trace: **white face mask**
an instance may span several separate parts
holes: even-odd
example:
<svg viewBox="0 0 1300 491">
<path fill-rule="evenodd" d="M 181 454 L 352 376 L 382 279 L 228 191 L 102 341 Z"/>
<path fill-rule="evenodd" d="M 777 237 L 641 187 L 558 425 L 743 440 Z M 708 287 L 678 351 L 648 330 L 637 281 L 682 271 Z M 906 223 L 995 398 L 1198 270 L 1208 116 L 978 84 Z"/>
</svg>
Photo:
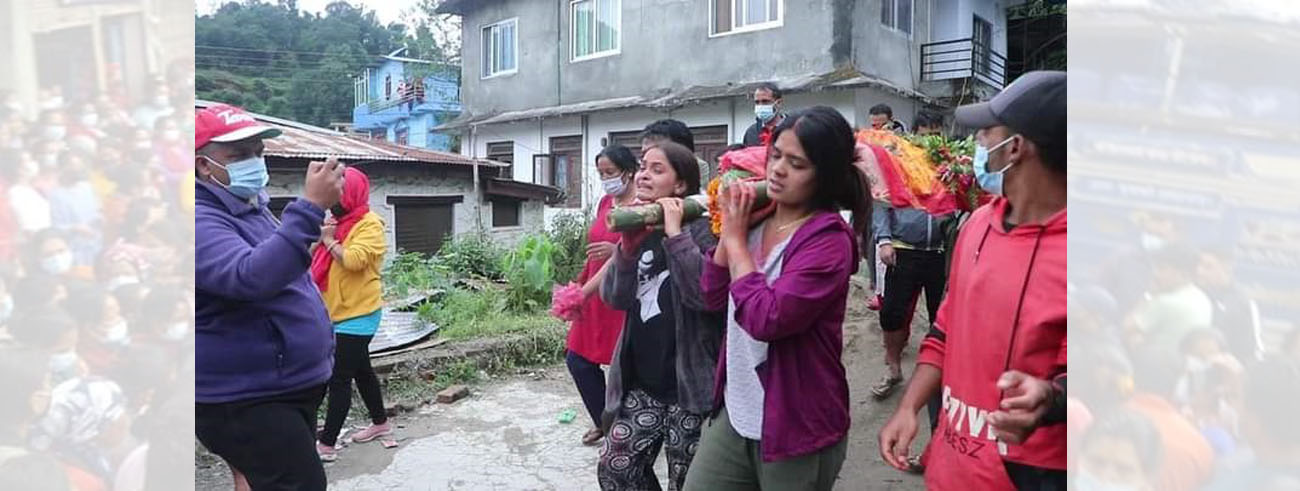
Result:
<svg viewBox="0 0 1300 491">
<path fill-rule="evenodd" d="M 1130 484 L 1116 484 L 1105 481 L 1081 468 L 1076 475 L 1074 484 L 1077 491 L 1139 491 L 1141 487 Z"/>
<path fill-rule="evenodd" d="M 181 321 L 171 324 L 166 330 L 164 335 L 167 339 L 175 341 L 183 339 L 189 331 L 189 323 Z"/>
<path fill-rule="evenodd" d="M 79 364 L 79 358 L 75 351 L 71 350 L 65 352 L 53 354 L 49 360 L 49 369 L 56 375 L 61 378 L 70 378 L 76 375 L 76 370 Z"/>
<path fill-rule="evenodd" d="M 99 120 L 97 114 L 84 114 L 81 119 L 81 123 L 86 126 L 92 127 L 97 125 Z"/>
<path fill-rule="evenodd" d="M 181 134 L 179 130 L 167 130 L 163 132 L 163 139 L 167 141 L 175 141 L 180 139 Z"/>
<path fill-rule="evenodd" d="M 128 326 L 125 320 L 121 320 L 116 322 L 108 328 L 105 334 L 105 340 L 111 344 L 122 345 L 129 344 L 129 333 Z"/>
<path fill-rule="evenodd" d="M 114 291 L 123 286 L 140 284 L 140 282 L 138 278 L 134 276 L 118 276 L 112 278 L 106 283 L 107 290 Z"/>
<path fill-rule="evenodd" d="M 70 270 L 73 264 L 73 257 L 71 252 L 66 251 L 56 255 L 44 258 L 41 264 L 43 270 L 49 274 L 58 275 L 64 274 Z"/>
<path fill-rule="evenodd" d="M 0 323 L 7 321 L 12 315 L 14 308 L 13 300 L 12 296 L 7 295 L 0 299 Z"/>
<path fill-rule="evenodd" d="M 1149 252 L 1154 252 L 1163 248 L 1166 242 L 1161 238 L 1152 234 L 1147 233 L 1143 233 L 1141 237 L 1141 242 L 1143 249 Z"/>
<path fill-rule="evenodd" d="M 626 188 L 626 180 L 624 176 L 618 176 L 618 177 L 602 180 L 602 185 L 606 194 L 611 195 L 620 195 Z"/>
<path fill-rule="evenodd" d="M 62 126 L 47 126 L 44 131 L 44 135 L 47 139 L 54 140 L 58 140 L 63 138 L 66 134 L 66 128 Z"/>
</svg>

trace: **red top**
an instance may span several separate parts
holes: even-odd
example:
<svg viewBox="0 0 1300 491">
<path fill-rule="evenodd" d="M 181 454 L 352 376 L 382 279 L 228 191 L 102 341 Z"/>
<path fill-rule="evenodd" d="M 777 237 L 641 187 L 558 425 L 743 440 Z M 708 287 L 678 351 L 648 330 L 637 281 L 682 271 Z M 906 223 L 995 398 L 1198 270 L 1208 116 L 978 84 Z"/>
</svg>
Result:
<svg viewBox="0 0 1300 491">
<path fill-rule="evenodd" d="M 597 294 L 592 294 L 582 305 L 580 318 L 572 323 L 567 340 L 567 348 L 591 362 L 605 365 L 609 364 L 624 322 L 624 312 L 612 308 L 604 303 Z M 618 243 L 620 234 L 608 230 L 605 225 L 607 216 L 613 206 L 613 196 L 607 195 L 601 199 L 594 221 L 589 231 L 588 243 L 603 242 Z M 580 284 L 584 284 L 604 266 L 602 262 L 588 260 L 576 281 Z"/>
<path fill-rule="evenodd" d="M 337 222 L 334 238 L 341 242 L 345 240 L 353 227 L 369 212 L 370 184 L 367 176 L 360 170 L 353 167 L 346 167 L 344 173 L 344 186 L 340 201 L 341 206 L 346 210 L 346 214 L 340 217 L 334 217 Z M 333 255 L 328 248 L 321 246 L 314 251 L 310 270 L 313 280 L 322 292 L 326 291 L 328 287 L 329 272 L 333 261 Z"/>
<path fill-rule="evenodd" d="M 948 290 L 931 331 L 921 346 L 918 362 L 942 369 L 942 414 L 927 451 L 926 488 L 933 490 L 1015 490 L 1004 468 L 1004 461 L 1057 470 L 1066 470 L 1066 424 L 1038 427 L 1022 445 L 998 443 L 986 417 L 998 408 L 1002 396 L 995 383 L 1008 367 L 1048 381 L 1065 374 L 1067 359 L 1066 328 L 1066 266 L 1067 212 L 1063 209 L 1041 224 L 1022 224 L 1007 232 L 1003 225 L 1008 203 L 1005 198 L 997 198 L 975 211 L 961 231 L 953 251 Z"/>
</svg>

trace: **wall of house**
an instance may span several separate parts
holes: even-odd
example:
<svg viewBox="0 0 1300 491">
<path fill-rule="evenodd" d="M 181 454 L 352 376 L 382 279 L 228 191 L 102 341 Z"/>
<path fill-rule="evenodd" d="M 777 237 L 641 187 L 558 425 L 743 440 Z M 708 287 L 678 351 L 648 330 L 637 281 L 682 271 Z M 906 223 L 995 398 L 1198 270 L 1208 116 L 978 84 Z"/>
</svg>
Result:
<svg viewBox="0 0 1300 491">
<path fill-rule="evenodd" d="M 712 86 L 756 82 L 830 71 L 833 67 L 831 48 L 831 0 L 781 0 L 784 5 L 783 24 L 775 28 L 710 36 L 710 1 L 692 0 L 622 0 L 621 53 L 611 56 L 572 63 L 569 58 L 571 16 L 566 13 L 560 26 L 565 51 L 561 66 L 562 98 L 567 103 L 649 93 L 663 89 L 678 89 L 690 85 Z M 619 84 L 592 84 L 591 80 L 618 80 Z"/>
<path fill-rule="evenodd" d="M 653 121 L 668 118 L 677 119 L 692 127 L 722 125 L 728 126 L 729 142 L 739 143 L 753 119 L 752 103 L 748 97 L 735 97 L 686 106 L 670 111 L 660 111 L 643 108 L 633 108 L 558 119 L 481 126 L 475 131 L 473 139 L 464 141 L 463 154 L 485 157 L 488 142 L 513 141 L 516 166 L 515 179 L 531 183 L 533 170 L 531 164 L 533 155 L 549 152 L 550 137 L 580 135 L 584 136 L 582 163 L 583 175 L 583 199 L 581 209 L 547 208 L 545 221 L 549 223 L 558 215 L 592 209 L 603 194 L 593 160 L 608 142 L 609 134 L 641 130 Z M 915 109 L 911 101 L 870 89 L 856 89 L 794 94 L 785 97 L 785 108 L 791 112 L 817 105 L 826 105 L 839 110 L 854 127 L 866 124 L 867 107 L 884 101 L 894 106 L 896 116 L 910 122 Z"/>
<path fill-rule="evenodd" d="M 479 201 L 481 194 L 474 188 L 472 170 L 425 164 L 388 165 L 384 164 L 359 165 L 371 180 L 370 208 L 387 223 L 386 235 L 389 245 L 388 258 L 396 255 L 394 229 L 394 207 L 386 202 L 390 196 L 461 196 L 463 201 L 453 205 L 453 236 L 485 230 L 497 243 L 507 246 L 513 245 L 519 238 L 544 227 L 542 203 L 538 201 L 526 201 L 521 208 L 521 227 L 492 228 L 490 203 Z M 301 195 L 303 187 L 302 171 L 273 164 L 267 191 L 271 197 L 295 197 Z"/>
<path fill-rule="evenodd" d="M 369 87 L 370 91 L 370 96 L 372 101 L 382 101 L 396 98 L 398 85 L 404 75 L 404 68 L 402 64 L 391 60 L 387 60 L 377 67 L 372 68 Z M 388 95 L 390 97 L 385 97 L 385 79 L 391 76 L 391 89 Z"/>
<path fill-rule="evenodd" d="M 693 85 L 723 85 L 731 83 L 748 83 L 830 71 L 833 67 L 831 30 L 826 28 L 832 21 L 832 4 L 843 0 L 784 0 L 783 26 L 758 31 L 733 33 L 710 37 L 709 0 L 621 0 L 622 12 L 620 54 L 581 61 L 570 61 L 570 4 L 566 1 L 541 2 L 514 0 L 483 5 L 464 17 L 462 94 L 465 105 L 476 115 L 644 94 Z M 518 16 L 518 73 L 487 79 L 481 77 L 481 26 Z M 695 56 L 699 53 L 727 53 L 723 57 Z M 618 84 L 596 83 L 592 80 L 617 80 Z"/>
<path fill-rule="evenodd" d="M 930 0 L 913 0 L 913 32 L 910 34 L 884 26 L 881 21 L 882 3 L 889 0 L 858 0 L 853 11 L 852 41 L 854 62 L 859 71 L 882 78 L 901 87 L 915 90 L 919 88 L 920 46 L 930 40 Z M 934 0 L 940 3 L 954 0 Z"/>
<path fill-rule="evenodd" d="M 562 51 L 556 39 L 559 5 L 569 2 L 553 1 L 511 0 L 510 1 L 484 2 L 462 18 L 462 102 L 467 110 L 480 114 L 509 110 L 557 105 L 559 100 L 556 90 L 558 83 L 555 67 L 557 53 Z M 517 31 L 517 73 L 484 79 L 482 75 L 482 27 L 504 20 L 518 17 Z"/>
</svg>

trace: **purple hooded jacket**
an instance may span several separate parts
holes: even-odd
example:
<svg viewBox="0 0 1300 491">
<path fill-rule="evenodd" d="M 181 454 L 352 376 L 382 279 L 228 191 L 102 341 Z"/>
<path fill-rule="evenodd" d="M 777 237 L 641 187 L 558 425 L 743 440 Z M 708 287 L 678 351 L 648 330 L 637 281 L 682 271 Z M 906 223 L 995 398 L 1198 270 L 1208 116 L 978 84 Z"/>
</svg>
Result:
<svg viewBox="0 0 1300 491">
<path fill-rule="evenodd" d="M 728 270 L 707 259 L 701 278 L 705 307 L 711 309 L 726 309 L 729 294 L 735 301 L 737 323 L 754 339 L 769 343 L 767 358 L 756 370 L 765 392 L 760 451 L 763 462 L 784 460 L 813 453 L 835 444 L 846 437 L 850 424 L 848 387 L 845 369 L 842 363 L 843 325 L 850 278 L 857 270 L 858 254 L 854 234 L 837 212 L 820 212 L 795 231 L 784 251 L 781 275 L 769 286 L 761 270 L 732 281 Z M 726 377 L 725 338 L 715 377 L 715 406 L 722 406 Z"/>
<path fill-rule="evenodd" d="M 318 290 L 307 273 L 311 258 L 307 248 L 318 239 L 325 211 L 301 198 L 288 205 L 282 213 L 283 223 L 278 223 L 267 207 L 268 197 L 260 193 L 255 207 L 213 184 L 197 181 L 195 217 L 195 285 L 196 289 L 195 402 L 209 404 L 249 400 L 293 392 L 324 384 L 331 375 L 334 344 L 333 327 Z"/>
</svg>

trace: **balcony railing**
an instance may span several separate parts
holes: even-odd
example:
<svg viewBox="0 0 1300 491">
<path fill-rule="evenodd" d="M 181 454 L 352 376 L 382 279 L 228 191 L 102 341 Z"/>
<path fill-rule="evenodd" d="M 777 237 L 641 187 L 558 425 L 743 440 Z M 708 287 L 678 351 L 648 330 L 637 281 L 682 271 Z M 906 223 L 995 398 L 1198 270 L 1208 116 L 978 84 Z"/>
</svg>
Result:
<svg viewBox="0 0 1300 491">
<path fill-rule="evenodd" d="M 923 44 L 921 48 L 921 77 L 923 81 L 937 81 L 969 78 L 983 82 L 997 89 L 1003 88 L 1006 83 L 1006 59 L 1004 55 L 992 50 L 990 46 L 969 38 Z"/>
<path fill-rule="evenodd" d="M 396 107 L 401 107 L 409 110 L 426 103 L 449 104 L 455 105 L 459 103 L 459 92 L 458 87 L 442 84 L 431 86 L 426 92 L 425 86 L 421 85 L 404 91 L 405 93 L 389 99 L 377 99 L 366 102 L 369 113 L 374 114 Z"/>
</svg>

